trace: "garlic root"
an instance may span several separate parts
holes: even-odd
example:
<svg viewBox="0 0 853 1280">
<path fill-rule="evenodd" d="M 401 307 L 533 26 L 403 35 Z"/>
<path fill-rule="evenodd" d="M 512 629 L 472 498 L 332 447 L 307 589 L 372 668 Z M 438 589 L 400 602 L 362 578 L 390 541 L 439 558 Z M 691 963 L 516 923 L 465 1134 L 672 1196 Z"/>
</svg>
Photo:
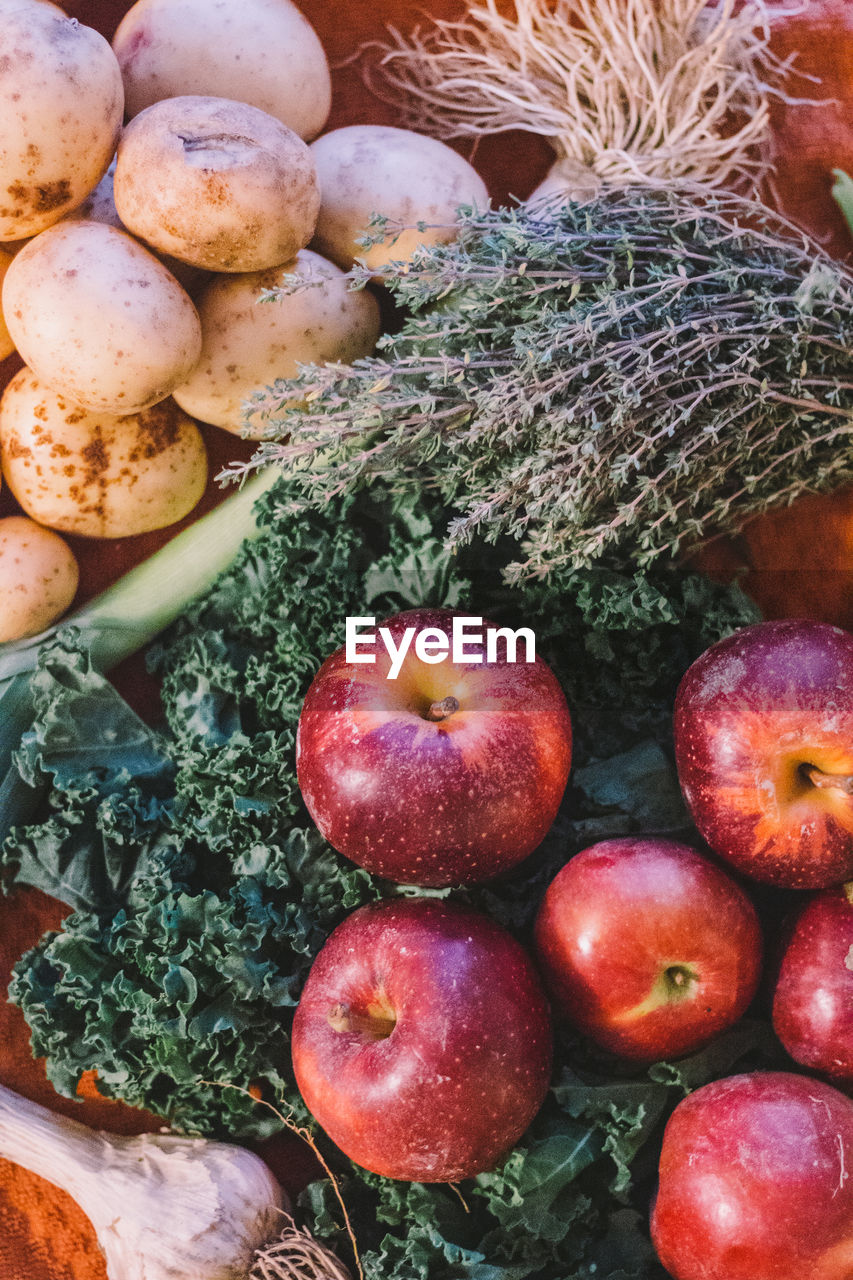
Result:
<svg viewBox="0 0 853 1280">
<path fill-rule="evenodd" d="M 115 1136 L 95 1131 L 76 1121 L 56 1115 L 0 1086 L 0 1156 L 19 1164 L 67 1192 L 90 1218 L 105 1256 L 109 1280 L 246 1280 L 260 1248 L 271 1241 L 281 1229 L 284 1194 L 261 1158 L 241 1146 L 171 1135 Z"/>
<path fill-rule="evenodd" d="M 769 48 L 771 9 L 765 0 L 559 0 L 515 0 L 511 10 L 499 0 L 477 0 L 457 21 L 437 20 L 431 29 L 406 36 L 391 28 L 391 43 L 366 45 L 380 53 L 379 68 L 366 70 L 372 88 L 403 111 L 403 122 L 442 138 L 476 137 L 518 129 L 546 136 L 574 176 L 585 169 L 606 188 L 700 183 L 707 187 L 753 186 L 767 166 L 760 149 L 769 125 L 769 101 L 783 68 Z"/>
<path fill-rule="evenodd" d="M 351 1280 L 351 1274 L 339 1259 L 307 1231 L 299 1228 L 291 1218 L 287 1217 L 279 1239 L 273 1244 L 262 1249 L 258 1254 L 249 1280 Z"/>
</svg>

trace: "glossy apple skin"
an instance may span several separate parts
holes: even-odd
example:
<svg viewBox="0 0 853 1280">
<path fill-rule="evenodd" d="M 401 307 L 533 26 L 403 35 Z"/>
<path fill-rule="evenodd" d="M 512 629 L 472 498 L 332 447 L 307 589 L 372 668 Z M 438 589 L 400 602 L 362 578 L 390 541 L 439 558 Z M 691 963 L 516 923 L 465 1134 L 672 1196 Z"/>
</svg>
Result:
<svg viewBox="0 0 853 1280">
<path fill-rule="evenodd" d="M 788 1052 L 798 1063 L 824 1073 L 840 1083 L 853 1083 L 853 881 L 844 886 L 818 893 L 799 914 L 783 952 L 773 999 L 773 1028 Z"/>
<path fill-rule="evenodd" d="M 601 842 L 578 853 L 563 867 L 546 890 L 535 925 L 536 954 L 546 983 L 561 1014 L 601 1046 L 626 1059 L 646 1062 L 676 1057 L 699 1048 L 740 1018 L 755 995 L 761 971 L 762 937 L 756 913 L 746 894 L 714 863 L 683 844 L 662 839 L 619 838 Z"/>
<path fill-rule="evenodd" d="M 567 782 L 571 759 L 571 723 L 565 698 L 552 671 L 537 655 L 536 662 L 427 665 L 410 652 L 396 681 L 385 678 L 390 665 L 383 648 L 378 645 L 376 666 L 347 664 L 343 647 L 324 663 L 311 685 L 302 707 L 297 734 L 297 775 L 303 799 L 319 830 L 334 848 L 370 872 L 401 883 L 430 887 L 486 880 L 517 864 L 540 844 L 554 820 Z M 406 627 L 449 629 L 452 611 L 420 609 L 402 613 L 384 623 L 398 642 Z M 460 709 L 437 724 L 425 719 L 426 707 L 449 696 L 457 698 Z"/>
<path fill-rule="evenodd" d="M 828 774 L 853 775 L 853 635 L 824 623 L 795 620 L 764 622 L 745 628 L 711 647 L 687 670 L 677 692 L 674 727 L 676 761 L 683 794 L 699 831 L 714 850 L 748 876 L 778 886 L 801 889 L 828 887 L 853 876 L 853 798 L 838 787 L 818 788 L 805 777 L 801 768 L 814 765 Z"/>
<path fill-rule="evenodd" d="M 312 967 L 293 1021 L 292 1052 L 296 1080 L 306 1105 L 332 1140 L 357 1164 L 389 1178 L 427 1182 L 455 1181 L 494 1167 L 523 1134 L 542 1104 L 548 1088 L 552 1059 L 550 1015 L 541 983 L 526 952 L 502 927 L 478 912 L 436 899 L 390 899 L 355 910 L 331 935 Z M 362 1029 L 335 1029 L 329 1014 L 343 1008 L 364 1016 L 379 1011 L 395 1020 L 391 1033 L 378 1040 Z"/>
<path fill-rule="evenodd" d="M 853 1262 L 853 1102 L 831 1086 L 794 1073 L 760 1072 L 729 1077 L 702 1087 L 678 1104 L 666 1126 L 659 1168 L 659 1187 L 651 1218 L 652 1240 L 665 1269 L 677 1280 L 851 1280 Z"/>
</svg>

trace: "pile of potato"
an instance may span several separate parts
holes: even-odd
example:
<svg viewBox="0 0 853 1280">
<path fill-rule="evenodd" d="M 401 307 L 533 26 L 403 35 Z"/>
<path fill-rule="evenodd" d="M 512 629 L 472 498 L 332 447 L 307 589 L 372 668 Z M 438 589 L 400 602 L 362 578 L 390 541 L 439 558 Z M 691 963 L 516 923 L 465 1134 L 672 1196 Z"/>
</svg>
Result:
<svg viewBox="0 0 853 1280">
<path fill-rule="evenodd" d="M 5 145 L 0 154 L 1 358 L 16 348 L 25 364 L 0 399 L 0 459 L 3 477 L 26 516 L 0 521 L 0 591 L 17 601 L 0 628 L 0 641 L 38 632 L 67 607 L 76 592 L 77 566 L 60 533 L 115 539 L 164 527 L 190 513 L 207 486 L 207 455 L 198 422 L 257 439 L 264 423 L 247 428 L 244 407 L 252 394 L 307 363 L 350 362 L 373 352 L 379 333 L 379 307 L 373 291 L 350 289 L 346 272 L 360 256 L 380 281 L 389 260 L 409 260 L 419 243 L 450 238 L 459 205 L 486 205 L 486 187 L 470 165 L 444 144 L 407 130 L 360 124 L 322 134 L 332 104 L 328 62 L 315 32 L 290 0 L 138 0 L 120 24 L 111 43 L 46 0 L 0 0 L 0 107 Z M 427 223 L 428 231 L 405 230 L 364 252 L 357 243 L 376 212 L 405 227 Z M 256 305 L 286 274 L 303 276 L 312 286 Z"/>
</svg>

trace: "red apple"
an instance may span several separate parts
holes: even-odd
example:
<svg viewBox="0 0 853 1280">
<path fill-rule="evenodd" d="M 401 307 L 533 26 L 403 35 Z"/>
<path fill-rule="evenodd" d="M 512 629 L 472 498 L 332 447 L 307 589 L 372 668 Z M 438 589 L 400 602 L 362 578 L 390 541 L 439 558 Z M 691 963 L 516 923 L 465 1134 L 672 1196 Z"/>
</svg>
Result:
<svg viewBox="0 0 853 1280">
<path fill-rule="evenodd" d="M 844 886 L 824 891 L 814 897 L 799 915 L 784 950 L 773 1000 L 773 1023 L 777 1034 L 791 1056 L 800 1064 L 822 1072 L 839 1081 L 853 1081 L 853 881 Z"/>
<path fill-rule="evenodd" d="M 680 784 L 696 825 L 713 850 L 747 874 L 759 880 L 790 888 L 823 888 L 853 876 L 853 636 L 825 623 L 796 620 L 764 622 L 746 628 L 712 646 L 690 667 L 679 686 L 675 710 L 675 752 Z"/>
<path fill-rule="evenodd" d="M 532 963 L 521 946 L 502 927 L 483 915 L 453 903 L 419 898 L 382 901 L 356 910 L 333 932 L 312 967 L 293 1021 L 292 1052 L 296 1080 L 306 1105 L 333 1141 L 357 1164 L 389 1178 L 428 1182 L 455 1181 L 494 1167 L 523 1134 L 542 1104 L 548 1088 L 553 1045 L 547 1003 Z"/>
<path fill-rule="evenodd" d="M 663 1266 L 675 1280 L 844 1280 L 853 1276 L 853 1102 L 834 1088 L 798 1074 L 760 1072 L 731 1077 L 705 1085 L 677 1105 L 665 1129 L 659 1169 L 659 1187 L 651 1218 L 652 1239 Z"/>
<path fill-rule="evenodd" d="M 469 883 L 493 877 L 524 859 L 542 841 L 553 821 L 566 786 L 571 760 L 571 725 L 565 698 L 553 673 L 542 660 L 509 662 L 501 646 L 496 660 L 488 662 L 485 643 L 468 643 L 466 662 L 436 661 L 443 637 L 450 637 L 455 614 L 448 610 L 419 609 L 397 615 L 384 624 L 396 648 L 406 632 L 432 632 L 433 654 L 422 660 L 411 643 L 396 678 L 388 678 L 392 663 L 383 645 L 364 646 L 361 657 L 374 656 L 373 666 L 347 662 L 345 647 L 333 654 L 318 671 L 304 702 L 297 731 L 297 775 L 303 798 L 320 831 L 333 847 L 372 873 L 400 882 L 428 886 Z"/>
<path fill-rule="evenodd" d="M 551 882 L 540 908 L 535 927 L 536 952 L 559 1011 L 596 1042 L 621 1057 L 649 1062 L 694 1051 L 741 1017 L 755 993 L 760 975 L 762 944 L 757 916 L 748 898 L 723 870 L 685 845 L 662 839 L 621 838 L 601 842 L 575 855 Z"/>
</svg>

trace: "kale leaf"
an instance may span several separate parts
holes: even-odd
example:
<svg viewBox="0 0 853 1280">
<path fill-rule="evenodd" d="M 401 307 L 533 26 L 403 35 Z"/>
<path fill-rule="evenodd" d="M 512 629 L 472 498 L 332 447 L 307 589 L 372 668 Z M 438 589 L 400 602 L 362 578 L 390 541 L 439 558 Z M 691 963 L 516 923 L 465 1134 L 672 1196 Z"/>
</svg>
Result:
<svg viewBox="0 0 853 1280">
<path fill-rule="evenodd" d="M 245 1091 L 276 1104 L 299 1125 L 309 1121 L 294 1084 L 288 1044 L 292 1013 L 313 958 L 337 921 L 361 903 L 397 891 L 336 855 L 313 827 L 299 797 L 294 761 L 295 726 L 306 687 L 322 660 L 340 644 L 347 614 L 387 614 L 419 604 L 457 604 L 498 622 L 524 621 L 565 688 L 576 728 L 576 771 L 561 813 L 543 847 L 505 879 L 461 895 L 526 939 L 544 886 L 567 857 L 592 839 L 628 831 L 672 830 L 682 820 L 673 797 L 669 721 L 677 677 L 706 645 L 754 616 L 741 594 L 674 570 L 580 570 L 508 588 L 502 576 L 508 552 L 499 546 L 448 552 L 443 536 L 448 516 L 429 495 L 391 493 L 377 482 L 366 492 L 333 500 L 324 512 L 294 511 L 284 480 L 264 497 L 267 529 L 149 655 L 162 684 L 166 723 L 152 730 L 134 716 L 70 635 L 44 654 L 37 676 L 38 718 L 16 757 L 21 779 L 47 795 L 40 822 L 15 830 L 2 850 L 9 883 L 32 884 L 65 900 L 74 913 L 17 964 L 9 994 L 22 1009 L 56 1089 L 72 1097 L 84 1071 L 96 1070 L 100 1092 L 155 1111 L 181 1131 L 259 1139 L 280 1128 L 281 1121 Z M 644 1226 L 652 1155 L 662 1116 L 683 1091 L 686 1065 L 619 1081 L 581 1045 L 563 1040 L 550 1102 L 502 1168 L 454 1188 L 390 1182 L 357 1169 L 328 1149 L 358 1233 L 367 1280 L 642 1280 L 659 1276 Z M 328 1181 L 309 1186 L 301 1203 L 310 1228 L 346 1252 L 339 1205 Z M 727 1065 L 755 1049 L 750 1039 L 721 1052 Z"/>
</svg>

